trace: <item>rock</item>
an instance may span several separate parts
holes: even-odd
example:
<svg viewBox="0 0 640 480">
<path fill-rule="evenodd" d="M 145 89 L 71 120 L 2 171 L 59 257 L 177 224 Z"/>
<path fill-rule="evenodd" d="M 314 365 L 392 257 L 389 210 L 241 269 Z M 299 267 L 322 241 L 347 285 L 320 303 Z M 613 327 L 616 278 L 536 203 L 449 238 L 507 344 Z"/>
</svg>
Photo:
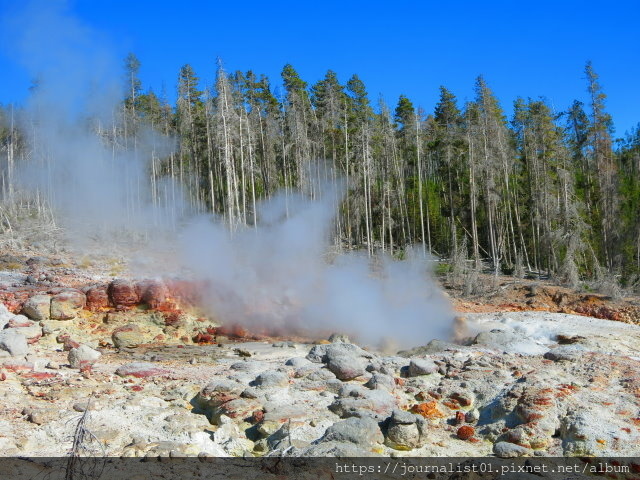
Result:
<svg viewBox="0 0 640 480">
<path fill-rule="evenodd" d="M 299 368 L 304 367 L 313 366 L 312 362 L 311 362 L 305 358 L 301 357 L 295 357 L 288 359 L 285 363 L 286 366 L 290 366 L 295 368 Z"/>
<path fill-rule="evenodd" d="M 21 413 L 26 416 L 28 421 L 37 425 L 42 425 L 51 421 L 56 417 L 56 412 L 53 410 L 49 410 L 30 408 L 24 408 Z"/>
<path fill-rule="evenodd" d="M 80 344 L 76 341 L 71 338 L 68 334 L 61 334 L 56 337 L 56 341 L 63 344 L 63 351 L 69 351 L 74 348 L 79 348 Z"/>
<path fill-rule="evenodd" d="M 49 318 L 51 310 L 51 296 L 38 294 L 31 297 L 26 301 L 22 308 L 22 313 L 32 319 L 37 321 L 46 320 Z"/>
<path fill-rule="evenodd" d="M 435 400 L 414 405 L 411 409 L 411 412 L 418 414 L 427 419 L 435 419 L 442 418 L 446 416 L 440 409 L 437 402 Z"/>
<path fill-rule="evenodd" d="M 528 354 L 542 354 L 548 349 L 531 338 L 523 331 L 506 330 L 498 329 L 494 329 L 487 332 L 482 332 L 475 337 L 473 344 L 486 346 L 492 349 L 509 353 L 521 353 L 525 352 Z"/>
<path fill-rule="evenodd" d="M 427 424 L 423 417 L 402 410 L 394 409 L 392 416 L 388 419 L 387 426 L 385 443 L 392 448 L 399 450 L 408 450 L 422 447 L 426 443 L 427 437 Z"/>
<path fill-rule="evenodd" d="M 82 402 L 77 402 L 73 404 L 72 409 L 75 411 L 79 412 L 83 412 L 87 410 L 92 411 L 96 410 L 96 407 L 94 402 L 90 401 L 80 401 Z"/>
<path fill-rule="evenodd" d="M 369 390 L 359 386 L 354 386 L 347 384 L 342 387 L 338 393 L 338 398 L 327 408 L 342 418 L 370 416 L 382 420 L 388 417 L 396 406 L 395 398 L 387 391 L 383 389 L 373 390 Z"/>
<path fill-rule="evenodd" d="M 50 315 L 52 319 L 59 320 L 67 320 L 74 319 L 86 303 L 86 298 L 84 294 L 76 290 L 67 290 L 53 296 L 51 299 Z"/>
<path fill-rule="evenodd" d="M 50 361 L 46 364 L 45 368 L 54 370 L 58 370 L 60 369 L 60 365 L 56 362 L 54 361 Z"/>
<path fill-rule="evenodd" d="M 317 443 L 334 441 L 339 442 L 349 442 L 357 445 L 366 447 L 384 443 L 384 438 L 377 421 L 369 417 L 360 418 L 352 417 L 345 420 L 337 422 L 328 428 L 323 436 L 318 441 Z"/>
<path fill-rule="evenodd" d="M 141 302 L 147 304 L 150 308 L 155 309 L 165 305 L 170 295 L 168 288 L 163 282 L 154 280 L 146 280 L 148 281 L 139 282 L 135 287 L 140 295 Z"/>
<path fill-rule="evenodd" d="M 531 449 L 522 446 L 507 442 L 502 441 L 494 444 L 493 449 L 493 453 L 497 456 L 501 458 L 512 458 L 531 455 L 534 453 Z"/>
<path fill-rule="evenodd" d="M 3 329 L 14 316 L 14 314 L 8 311 L 8 309 L 3 305 L 5 304 L 0 303 L 0 330 Z"/>
<path fill-rule="evenodd" d="M 584 346 L 576 345 L 563 345 L 550 350 L 544 354 L 544 358 L 558 362 L 559 361 L 575 361 L 580 360 L 585 352 Z"/>
<path fill-rule="evenodd" d="M 138 378 L 144 378 L 169 374 L 170 371 L 150 363 L 140 362 L 134 362 L 132 363 L 126 364 L 118 368 L 115 373 L 121 377 L 128 376 L 132 376 Z"/>
<path fill-rule="evenodd" d="M 334 333 L 329 336 L 328 341 L 332 343 L 351 343 L 349 337 L 345 334 L 338 333 Z"/>
<path fill-rule="evenodd" d="M 277 342 L 273 342 L 272 347 L 277 348 L 294 348 L 295 350 L 295 343 L 291 341 L 281 341 Z"/>
<path fill-rule="evenodd" d="M 435 339 L 424 346 L 415 347 L 414 349 L 400 351 L 396 354 L 406 358 L 418 356 L 430 355 L 443 352 L 447 350 L 458 350 L 464 347 L 455 344 Z"/>
<path fill-rule="evenodd" d="M 416 376 L 432 374 L 438 372 L 438 366 L 433 361 L 425 359 L 411 359 L 408 369 L 408 375 L 411 377 L 416 377 Z"/>
<path fill-rule="evenodd" d="M 245 388 L 242 383 L 224 378 L 220 378 L 211 382 L 196 395 L 195 402 L 202 413 L 206 414 L 210 422 L 216 424 L 222 415 L 232 416 L 243 415 L 246 411 L 246 417 L 250 416 L 260 406 L 256 400 L 248 398 L 239 398 Z"/>
<path fill-rule="evenodd" d="M 374 373 L 370 379 L 365 384 L 365 386 L 371 389 L 385 389 L 392 392 L 395 388 L 395 382 L 394 378 L 389 375 L 378 373 Z"/>
<path fill-rule="evenodd" d="M 332 344 L 327 344 L 315 345 L 305 357 L 312 362 L 317 363 L 326 363 L 330 358 L 345 355 L 361 358 L 369 360 L 375 358 L 374 355 L 353 344 L 347 343 L 336 343 Z"/>
<path fill-rule="evenodd" d="M 199 392 L 197 400 L 201 403 L 210 406 L 218 406 L 240 395 L 244 389 L 243 385 L 238 382 L 226 379 L 218 379 L 211 382 L 207 385 Z"/>
<path fill-rule="evenodd" d="M 86 307 L 90 310 L 95 312 L 104 309 L 108 308 L 110 304 L 109 297 L 106 286 L 102 285 L 97 285 L 89 288 L 86 292 Z"/>
<path fill-rule="evenodd" d="M 136 305 L 140 302 L 139 292 L 136 289 L 134 284 L 126 280 L 119 279 L 111 282 L 108 288 L 108 294 L 111 301 L 116 307 L 121 306 L 128 307 Z"/>
<path fill-rule="evenodd" d="M 362 360 L 357 357 L 346 354 L 341 355 L 337 354 L 333 354 L 327 361 L 327 368 L 339 379 L 345 381 L 351 380 L 364 375 L 366 371 L 365 368 L 366 366 Z"/>
<path fill-rule="evenodd" d="M 623 455 L 627 452 L 637 452 L 638 437 L 633 438 L 627 437 L 626 441 L 620 443 L 620 433 L 629 424 L 623 421 L 613 412 L 599 406 L 588 404 L 568 411 L 566 416 L 561 421 L 561 426 L 559 430 L 563 445 L 563 454 L 570 456 L 601 456 L 605 448 L 615 445 L 615 451 Z"/>
<path fill-rule="evenodd" d="M 42 337 L 43 331 L 42 327 L 37 323 L 29 321 L 28 320 L 29 324 L 25 324 L 24 322 L 18 323 L 21 326 L 11 327 L 17 329 L 15 330 L 24 335 L 27 339 L 27 344 L 33 344 L 39 341 L 40 338 Z"/>
<path fill-rule="evenodd" d="M 449 395 L 449 397 L 463 407 L 468 407 L 472 405 L 474 401 L 474 396 L 471 392 L 465 391 L 461 392 L 457 391 Z"/>
<path fill-rule="evenodd" d="M 143 333 L 139 326 L 135 324 L 128 324 L 114 330 L 112 333 L 112 340 L 115 347 L 120 349 L 123 348 L 129 348 L 137 346 L 139 344 L 143 343 L 142 337 Z"/>
<path fill-rule="evenodd" d="M 465 421 L 468 423 L 474 423 L 478 421 L 480 417 L 480 413 L 478 409 L 473 409 L 465 413 Z"/>
<path fill-rule="evenodd" d="M 284 372 L 272 371 L 266 371 L 258 375 L 254 381 L 249 384 L 252 386 L 258 386 L 266 388 L 281 387 L 285 387 L 289 385 L 289 377 Z"/>
<path fill-rule="evenodd" d="M 0 350 L 8 351 L 11 356 L 20 356 L 28 354 L 28 345 L 26 337 L 15 329 L 6 329 L 0 332 Z"/>
<path fill-rule="evenodd" d="M 241 457 L 245 455 L 251 456 L 251 452 L 254 448 L 254 442 L 244 437 L 239 434 L 235 435 L 235 431 L 224 435 L 220 434 L 225 438 L 225 441 L 221 441 L 215 438 L 216 443 L 219 443 L 225 453 L 230 456 L 235 457 Z M 232 426 L 236 428 L 235 425 L 224 425 L 221 430 L 227 429 L 231 430 Z M 218 429 L 214 435 L 219 433 L 221 429 Z"/>
<path fill-rule="evenodd" d="M 37 323 L 30 320 L 24 315 L 14 315 L 9 321 L 6 325 L 6 328 L 15 328 L 30 327 Z"/>
<path fill-rule="evenodd" d="M 472 438 L 475 434 L 475 430 L 472 426 L 464 425 L 466 426 L 462 426 L 457 430 L 456 434 L 459 439 L 464 440 L 468 440 Z"/>
<path fill-rule="evenodd" d="M 72 368 L 77 368 L 81 369 L 86 368 L 94 364 L 100 357 L 101 353 L 93 349 L 86 345 L 82 345 L 77 348 L 71 349 L 68 354 L 68 360 Z"/>
<path fill-rule="evenodd" d="M 368 361 L 375 356 L 357 346 L 349 343 L 334 343 L 314 346 L 306 357 L 310 361 L 316 363 L 325 363 L 330 371 L 335 374 L 337 378 L 346 381 L 356 378 L 365 374 Z"/>
<path fill-rule="evenodd" d="M 328 457 L 339 458 L 370 457 L 375 456 L 370 450 L 361 447 L 350 442 L 327 441 L 312 445 L 299 452 L 298 455 L 302 457 Z"/>
</svg>

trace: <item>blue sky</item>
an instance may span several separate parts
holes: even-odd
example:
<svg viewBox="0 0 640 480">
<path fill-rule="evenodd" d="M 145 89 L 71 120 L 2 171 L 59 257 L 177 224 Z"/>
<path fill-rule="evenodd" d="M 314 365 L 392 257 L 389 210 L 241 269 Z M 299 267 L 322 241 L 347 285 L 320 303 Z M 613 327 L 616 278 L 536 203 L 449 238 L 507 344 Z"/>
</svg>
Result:
<svg viewBox="0 0 640 480">
<path fill-rule="evenodd" d="M 204 82 L 213 83 L 217 56 L 223 60 L 227 71 L 248 70 L 269 75 L 273 85 L 279 84 L 281 68 L 290 62 L 309 84 L 323 77 L 327 69 L 335 70 L 343 83 L 355 72 L 363 79 L 374 104 L 380 94 L 393 107 L 402 93 L 430 113 L 437 101 L 439 84 L 449 87 L 461 102 L 472 99 L 474 78 L 482 73 L 510 116 L 515 97 L 547 97 L 557 112 L 567 108 L 575 98 L 587 101 L 583 69 L 587 59 L 591 59 L 607 95 L 608 111 L 612 114 L 618 137 L 640 121 L 640 4 L 633 1 L 522 1 L 373 1 L 275 2 L 247 0 L 243 2 L 198 1 L 166 2 L 139 0 L 69 0 L 68 11 L 99 34 L 116 59 L 124 58 L 130 50 L 142 61 L 141 78 L 145 88 L 165 89 L 172 100 L 179 67 L 189 62 Z M 10 36 L 0 36 L 0 103 L 23 102 L 31 80 L 16 58 Z M 20 1 L 0 0 L 0 18 L 9 20 Z"/>
</svg>

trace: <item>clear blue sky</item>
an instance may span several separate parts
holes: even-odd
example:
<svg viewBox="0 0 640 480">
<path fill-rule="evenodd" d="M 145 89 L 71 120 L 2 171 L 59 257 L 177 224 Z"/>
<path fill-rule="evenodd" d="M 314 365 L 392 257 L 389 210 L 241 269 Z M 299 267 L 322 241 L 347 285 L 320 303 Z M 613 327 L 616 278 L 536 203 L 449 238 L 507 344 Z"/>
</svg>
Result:
<svg viewBox="0 0 640 480">
<path fill-rule="evenodd" d="M 221 57 L 228 71 L 249 69 L 268 75 L 274 85 L 279 84 L 281 67 L 290 62 L 309 84 L 322 78 L 327 69 L 335 70 L 343 83 L 355 72 L 363 79 L 374 104 L 380 93 L 393 108 L 402 93 L 430 113 L 437 101 L 439 84 L 449 87 L 461 102 L 472 99 L 475 76 L 483 74 L 510 116 L 514 98 L 546 96 L 558 112 L 568 107 L 574 98 L 585 100 L 584 62 L 590 58 L 608 97 L 607 106 L 614 120 L 618 137 L 640 121 L 640 4 L 636 1 L 511 1 L 372 1 L 274 2 L 262 1 L 224 2 L 220 1 L 70 0 L 68 10 L 90 27 L 101 33 L 118 59 L 133 51 L 142 62 L 141 75 L 144 88 L 153 87 L 158 93 L 164 86 L 173 100 L 178 69 L 189 62 L 204 82 L 213 83 L 216 57 Z M 0 48 L 0 104 L 24 101 L 31 80 L 12 55 L 12 43 L 3 38 Z M 0 17 L 7 19 L 21 1 L 0 0 Z"/>
</svg>

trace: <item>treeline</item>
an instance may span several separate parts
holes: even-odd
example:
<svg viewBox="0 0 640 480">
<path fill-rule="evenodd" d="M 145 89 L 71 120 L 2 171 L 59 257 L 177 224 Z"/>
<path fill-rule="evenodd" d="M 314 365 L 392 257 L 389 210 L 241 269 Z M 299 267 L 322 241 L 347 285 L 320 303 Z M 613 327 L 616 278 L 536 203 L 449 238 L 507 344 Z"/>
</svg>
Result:
<svg viewBox="0 0 640 480">
<path fill-rule="evenodd" d="M 447 88 L 441 86 L 439 100 L 433 111 L 418 110 L 407 96 L 401 96 L 393 109 L 381 99 L 372 103 L 363 82 L 355 74 L 343 85 L 332 70 L 316 84 L 308 85 L 289 64 L 282 71 L 283 94 L 276 96 L 267 77 L 250 72 L 227 73 L 220 64 L 214 84 L 205 87 L 188 64 L 180 69 L 175 106 L 149 89 L 144 91 L 138 76 L 140 63 L 133 54 L 125 60 L 127 90 L 116 125 L 101 132 L 107 141 L 133 149 L 146 125 L 178 139 L 178 149 L 166 158 L 154 158 L 149 171 L 155 199 L 165 176 L 176 180 L 189 192 L 193 209 L 221 213 L 231 227 L 254 223 L 255 203 L 281 189 L 315 191 L 314 175 L 327 175 L 314 167 L 322 159 L 333 167 L 332 181 L 343 178 L 348 187 L 336 225 L 336 247 L 401 254 L 407 245 L 418 245 L 425 251 L 446 259 L 467 259 L 468 263 L 503 273 L 548 275 L 569 283 L 605 274 L 631 284 L 640 272 L 640 127 L 623 139 L 614 140 L 613 124 L 605 104 L 606 97 L 590 62 L 585 66 L 587 102 L 576 101 L 565 110 L 556 113 L 544 99 L 519 98 L 515 101 L 513 118 L 508 119 L 483 76 L 476 79 L 474 100 L 461 105 Z M 12 121 L 13 108 L 1 109 L 0 144 L 4 158 L 1 189 L 5 198 L 12 188 L 11 170 L 25 145 Z"/>
</svg>

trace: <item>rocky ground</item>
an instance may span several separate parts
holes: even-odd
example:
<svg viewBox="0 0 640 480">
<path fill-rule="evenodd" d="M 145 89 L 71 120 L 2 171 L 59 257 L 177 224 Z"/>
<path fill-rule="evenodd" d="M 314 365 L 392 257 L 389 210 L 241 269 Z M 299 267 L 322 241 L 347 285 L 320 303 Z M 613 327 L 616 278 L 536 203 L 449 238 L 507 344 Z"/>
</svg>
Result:
<svg viewBox="0 0 640 480">
<path fill-rule="evenodd" d="M 326 340 L 268 336 L 269 332 L 248 332 L 240 327 L 221 326 L 196 310 L 198 285 L 176 280 L 113 280 L 123 272 L 118 262 L 104 260 L 86 263 L 65 258 L 6 254 L 0 258 L 0 450 L 4 456 L 65 456 L 74 448 L 91 455 L 147 457 L 186 455 L 201 456 L 497 456 L 507 458 L 523 456 L 636 456 L 640 455 L 640 321 L 636 299 L 614 301 L 598 295 L 577 293 L 539 282 L 503 280 L 486 299 L 452 299 L 460 313 L 451 342 L 416 339 L 421 348 L 389 354 L 362 348 L 340 334 Z M 80 431 L 85 439 L 73 447 Z"/>
</svg>

